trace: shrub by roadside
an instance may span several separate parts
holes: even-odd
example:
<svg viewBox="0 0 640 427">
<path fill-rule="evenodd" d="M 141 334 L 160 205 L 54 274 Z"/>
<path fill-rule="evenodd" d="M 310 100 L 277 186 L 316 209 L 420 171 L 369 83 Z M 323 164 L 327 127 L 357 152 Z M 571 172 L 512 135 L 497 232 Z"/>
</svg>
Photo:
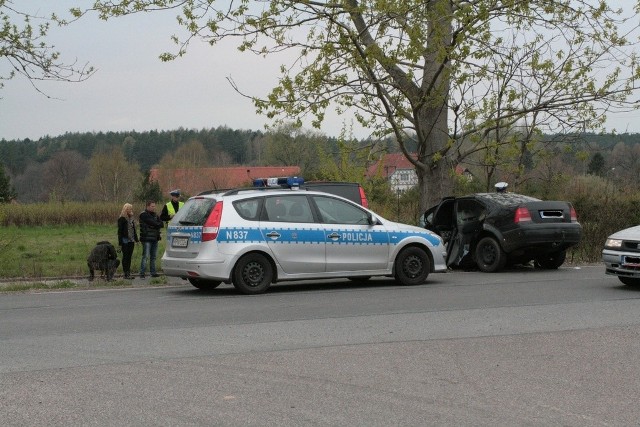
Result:
<svg viewBox="0 0 640 427">
<path fill-rule="evenodd" d="M 56 225 L 114 224 L 115 224 L 122 208 L 123 203 L 101 202 L 84 203 L 80 202 L 67 202 L 63 203 L 10 204 L 0 204 L 0 225 L 4 227 L 14 226 L 21 227 L 32 227 Z M 142 212 L 144 204 L 140 203 L 134 207 L 134 212 Z"/>
</svg>

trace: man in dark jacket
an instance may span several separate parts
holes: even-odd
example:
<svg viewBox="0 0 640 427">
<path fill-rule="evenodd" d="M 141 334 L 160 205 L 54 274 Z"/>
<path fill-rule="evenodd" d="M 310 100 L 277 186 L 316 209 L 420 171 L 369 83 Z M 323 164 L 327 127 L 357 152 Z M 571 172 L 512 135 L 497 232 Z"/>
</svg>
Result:
<svg viewBox="0 0 640 427">
<path fill-rule="evenodd" d="M 140 241 L 143 247 L 143 251 L 140 269 L 140 277 L 145 279 L 147 257 L 149 257 L 149 270 L 152 277 L 158 277 L 156 270 L 156 262 L 158 243 L 161 238 L 160 232 L 163 227 L 163 223 L 156 213 L 156 203 L 153 201 L 147 201 L 145 210 L 139 215 L 140 235 Z"/>
<path fill-rule="evenodd" d="M 87 264 L 89 269 L 89 281 L 94 281 L 95 270 L 100 270 L 102 274 L 106 276 L 106 280 L 109 281 L 113 280 L 113 277 L 116 270 L 120 263 L 119 258 L 118 260 L 115 247 L 109 241 L 101 241 L 93 248 L 87 260 Z"/>
</svg>

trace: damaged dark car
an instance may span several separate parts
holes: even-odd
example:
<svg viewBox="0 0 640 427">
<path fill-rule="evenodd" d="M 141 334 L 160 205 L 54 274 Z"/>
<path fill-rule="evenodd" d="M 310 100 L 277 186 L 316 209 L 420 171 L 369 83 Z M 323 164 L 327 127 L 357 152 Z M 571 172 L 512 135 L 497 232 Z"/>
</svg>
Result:
<svg viewBox="0 0 640 427">
<path fill-rule="evenodd" d="M 485 272 L 498 272 L 508 265 L 533 263 L 536 267 L 546 269 L 556 269 L 564 263 L 567 249 L 579 243 L 582 235 L 582 228 L 577 219 L 576 211 L 568 201 L 546 201 L 523 195 L 512 193 L 498 193 L 480 193 L 457 198 L 453 197 L 444 198 L 439 204 L 427 210 L 424 215 L 425 227 L 441 236 L 447 245 L 446 266 L 470 269 L 477 268 Z"/>
</svg>

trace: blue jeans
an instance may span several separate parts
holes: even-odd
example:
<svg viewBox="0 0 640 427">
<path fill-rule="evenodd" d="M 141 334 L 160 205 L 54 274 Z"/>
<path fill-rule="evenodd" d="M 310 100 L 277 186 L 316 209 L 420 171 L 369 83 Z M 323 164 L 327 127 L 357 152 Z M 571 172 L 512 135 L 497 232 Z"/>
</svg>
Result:
<svg viewBox="0 0 640 427">
<path fill-rule="evenodd" d="M 149 266 L 151 275 L 156 274 L 156 258 L 157 254 L 158 242 L 156 241 L 146 241 L 142 242 L 143 250 L 140 269 L 140 275 L 145 275 L 147 257 L 149 257 L 150 262 Z"/>
</svg>

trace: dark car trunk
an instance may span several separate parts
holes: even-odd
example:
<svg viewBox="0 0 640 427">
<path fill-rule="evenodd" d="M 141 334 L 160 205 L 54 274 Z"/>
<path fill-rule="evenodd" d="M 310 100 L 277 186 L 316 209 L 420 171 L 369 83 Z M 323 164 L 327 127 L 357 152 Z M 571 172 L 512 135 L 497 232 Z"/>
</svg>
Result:
<svg viewBox="0 0 640 427">
<path fill-rule="evenodd" d="M 528 209 L 531 216 L 531 220 L 535 223 L 571 223 L 571 207 L 568 202 L 560 201 L 538 201 L 536 202 L 529 202 L 522 205 Z"/>
</svg>

